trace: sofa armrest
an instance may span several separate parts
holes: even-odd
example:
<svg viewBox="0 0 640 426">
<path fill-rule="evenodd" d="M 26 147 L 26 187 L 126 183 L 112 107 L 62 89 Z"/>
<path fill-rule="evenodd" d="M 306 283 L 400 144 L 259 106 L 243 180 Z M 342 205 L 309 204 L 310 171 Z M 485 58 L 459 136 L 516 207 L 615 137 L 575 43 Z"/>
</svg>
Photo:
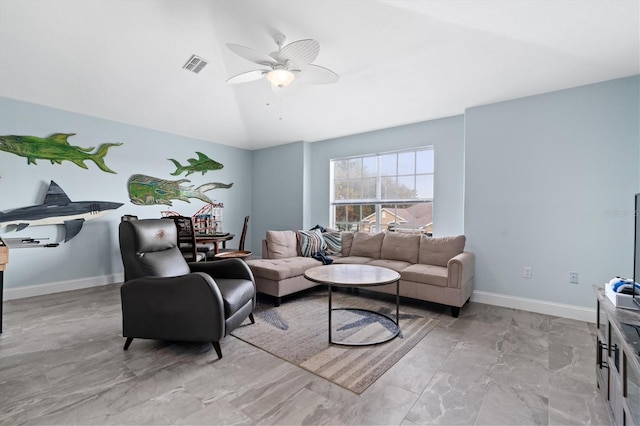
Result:
<svg viewBox="0 0 640 426">
<path fill-rule="evenodd" d="M 453 288 L 461 288 L 467 282 L 473 278 L 475 265 L 475 254 L 471 252 L 464 252 L 449 260 L 447 265 L 448 287 Z"/>
</svg>

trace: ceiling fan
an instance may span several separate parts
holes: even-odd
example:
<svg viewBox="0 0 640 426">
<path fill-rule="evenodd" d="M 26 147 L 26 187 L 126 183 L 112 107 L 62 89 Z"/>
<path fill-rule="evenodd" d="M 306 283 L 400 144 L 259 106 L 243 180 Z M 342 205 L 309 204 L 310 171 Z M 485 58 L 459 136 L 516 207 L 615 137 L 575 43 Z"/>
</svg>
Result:
<svg viewBox="0 0 640 426">
<path fill-rule="evenodd" d="M 311 39 L 300 40 L 284 45 L 286 38 L 283 34 L 276 34 L 273 39 L 278 46 L 278 50 L 267 55 L 248 47 L 231 43 L 227 43 L 228 48 L 241 57 L 250 61 L 269 68 L 270 69 L 261 69 L 245 72 L 228 79 L 227 83 L 232 84 L 249 82 L 265 78 L 269 81 L 274 88 L 282 88 L 288 86 L 295 80 L 305 83 L 316 84 L 331 84 L 339 81 L 339 76 L 334 72 L 328 69 L 311 63 L 318 57 L 320 45 L 318 41 Z"/>
</svg>

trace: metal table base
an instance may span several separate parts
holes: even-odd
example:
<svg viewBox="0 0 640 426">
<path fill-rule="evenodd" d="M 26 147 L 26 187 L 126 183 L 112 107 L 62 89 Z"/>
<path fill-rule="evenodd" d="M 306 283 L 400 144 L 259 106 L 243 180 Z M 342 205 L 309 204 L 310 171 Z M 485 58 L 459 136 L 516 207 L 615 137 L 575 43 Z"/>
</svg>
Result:
<svg viewBox="0 0 640 426">
<path fill-rule="evenodd" d="M 328 285 L 328 338 L 329 344 L 344 346 L 371 346 L 385 343 L 395 338 L 400 334 L 399 317 L 399 279 L 396 283 L 396 316 L 395 320 L 389 315 L 367 309 L 357 308 L 332 308 L 332 285 Z M 332 312 L 342 310 L 354 312 L 366 312 L 390 320 L 396 327 L 395 333 L 392 331 L 389 337 L 369 342 L 353 342 L 335 341 L 332 337 Z"/>
</svg>

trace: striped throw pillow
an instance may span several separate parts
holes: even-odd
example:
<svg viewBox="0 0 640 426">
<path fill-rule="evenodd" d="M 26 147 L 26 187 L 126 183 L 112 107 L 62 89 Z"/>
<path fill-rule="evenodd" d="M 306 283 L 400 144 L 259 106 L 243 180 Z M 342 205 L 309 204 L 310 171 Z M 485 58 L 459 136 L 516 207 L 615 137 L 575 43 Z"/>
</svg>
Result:
<svg viewBox="0 0 640 426">
<path fill-rule="evenodd" d="M 327 254 L 332 255 L 340 255 L 342 252 L 342 232 L 338 231 L 336 232 L 326 232 L 322 234 L 322 235 L 327 247 L 326 250 Z"/>
<path fill-rule="evenodd" d="M 306 257 L 310 257 L 318 252 L 326 249 L 326 244 L 324 240 L 320 231 L 316 229 L 311 231 L 297 231 L 296 235 L 301 256 Z"/>
</svg>

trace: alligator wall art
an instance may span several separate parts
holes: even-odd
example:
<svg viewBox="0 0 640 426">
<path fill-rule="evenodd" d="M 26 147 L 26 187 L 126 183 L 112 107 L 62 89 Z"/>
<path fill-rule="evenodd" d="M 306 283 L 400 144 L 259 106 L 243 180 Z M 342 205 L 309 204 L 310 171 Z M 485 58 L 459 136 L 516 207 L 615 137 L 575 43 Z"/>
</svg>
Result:
<svg viewBox="0 0 640 426">
<path fill-rule="evenodd" d="M 84 169 L 88 168 L 84 161 L 89 160 L 94 162 L 98 167 L 102 171 L 115 174 L 116 172 L 107 167 L 104 161 L 110 147 L 123 145 L 120 143 L 104 143 L 100 145 L 95 152 L 91 153 L 94 147 L 86 148 L 70 145 L 67 139 L 76 133 L 56 133 L 46 138 L 42 138 L 34 136 L 22 136 L 10 135 L 0 136 L 0 151 L 3 151 L 27 158 L 27 164 L 36 164 L 36 159 L 50 160 L 52 164 L 60 164 L 64 161 L 69 161 Z"/>
<path fill-rule="evenodd" d="M 173 162 L 177 169 L 174 173 L 170 174 L 176 177 L 186 171 L 187 171 L 186 177 L 187 176 L 192 173 L 201 172 L 203 176 L 207 171 L 214 170 L 218 170 L 223 168 L 223 165 L 211 159 L 207 156 L 200 152 L 196 152 L 198 159 L 190 158 L 187 160 L 189 164 L 184 166 L 180 164 L 177 160 L 173 159 L 169 159 L 169 161 Z"/>
<path fill-rule="evenodd" d="M 138 205 L 154 205 L 161 204 L 172 206 L 171 200 L 178 200 L 189 202 L 189 198 L 196 198 L 201 200 L 206 203 L 212 203 L 214 202 L 203 193 L 205 192 L 220 188 L 227 189 L 232 187 L 233 183 L 227 184 L 216 182 L 206 183 L 193 189 L 194 185 L 186 186 L 182 184 L 186 183 L 191 181 L 187 179 L 183 179 L 172 181 L 140 174 L 135 174 L 130 177 L 128 184 L 129 196 L 132 203 Z"/>
<path fill-rule="evenodd" d="M 82 201 L 72 202 L 63 190 L 55 182 L 51 180 L 43 204 L 20 208 L 4 213 L 0 213 L 0 226 L 17 225 L 17 232 L 29 226 L 54 225 L 65 225 L 65 242 L 69 241 L 79 233 L 85 221 L 103 216 L 120 207 L 124 204 L 104 201 Z"/>
</svg>

